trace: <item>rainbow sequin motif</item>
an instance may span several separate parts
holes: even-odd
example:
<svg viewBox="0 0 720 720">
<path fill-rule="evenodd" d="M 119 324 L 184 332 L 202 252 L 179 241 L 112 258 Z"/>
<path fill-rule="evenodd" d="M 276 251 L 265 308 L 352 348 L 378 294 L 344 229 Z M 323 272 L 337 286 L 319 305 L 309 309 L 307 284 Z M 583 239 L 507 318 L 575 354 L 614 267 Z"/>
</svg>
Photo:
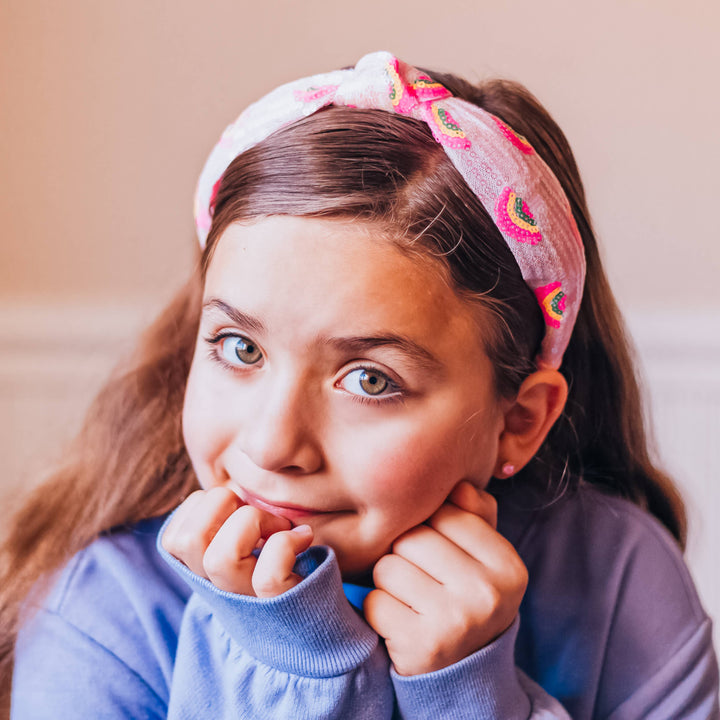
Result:
<svg viewBox="0 0 720 720">
<path fill-rule="evenodd" d="M 552 327 L 559 328 L 562 320 L 566 305 L 566 295 L 562 290 L 561 282 L 554 282 L 549 284 L 535 289 L 535 293 L 541 308 L 547 324 Z"/>
<path fill-rule="evenodd" d="M 533 148 L 527 140 L 522 136 L 516 133 L 507 125 L 498 118 L 492 115 L 493 119 L 502 133 L 511 143 L 525 154 L 529 155 L 535 152 Z"/>
<path fill-rule="evenodd" d="M 451 97 L 451 93 L 441 84 L 422 74 L 410 84 L 404 82 L 399 73 L 399 66 L 396 58 L 392 58 L 387 64 L 386 69 L 390 82 L 389 96 L 394 109 L 398 114 L 410 115 L 416 110 L 430 128 L 436 141 L 444 146 L 461 149 L 468 149 L 471 145 L 465 134 L 446 108 L 442 107 L 439 101 Z"/>
<path fill-rule="evenodd" d="M 496 205 L 496 217 L 498 226 L 507 234 L 518 241 L 535 245 L 542 241 L 542 235 L 530 210 L 522 198 L 510 187 L 505 187 L 498 199 Z"/>
<path fill-rule="evenodd" d="M 305 90 L 296 90 L 294 93 L 295 99 L 302 102 L 311 102 L 322 98 L 334 93 L 337 89 L 339 85 L 323 85 L 325 86 L 316 87 L 312 86 Z"/>
</svg>

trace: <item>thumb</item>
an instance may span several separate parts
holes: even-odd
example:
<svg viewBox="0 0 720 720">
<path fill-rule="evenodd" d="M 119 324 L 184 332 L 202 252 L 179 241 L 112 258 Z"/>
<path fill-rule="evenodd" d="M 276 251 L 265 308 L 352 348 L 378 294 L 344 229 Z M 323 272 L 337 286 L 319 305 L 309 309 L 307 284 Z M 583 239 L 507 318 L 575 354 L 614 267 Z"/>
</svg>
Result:
<svg viewBox="0 0 720 720">
<path fill-rule="evenodd" d="M 488 523 L 493 529 L 497 529 L 497 503 L 494 497 L 486 491 L 478 489 L 470 481 L 463 480 L 454 487 L 447 500 L 466 511 L 474 514 L 480 517 Z"/>
</svg>

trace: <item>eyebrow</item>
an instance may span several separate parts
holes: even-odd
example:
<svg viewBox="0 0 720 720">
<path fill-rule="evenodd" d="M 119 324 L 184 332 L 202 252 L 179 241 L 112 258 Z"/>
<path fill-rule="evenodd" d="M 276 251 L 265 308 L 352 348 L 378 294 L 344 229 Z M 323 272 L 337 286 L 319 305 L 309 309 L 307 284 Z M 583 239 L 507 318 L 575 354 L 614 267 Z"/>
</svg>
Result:
<svg viewBox="0 0 720 720">
<path fill-rule="evenodd" d="M 266 326 L 258 319 L 241 311 L 218 298 L 211 298 L 203 304 L 203 310 L 218 310 L 224 314 L 236 324 L 258 334 L 266 334 Z"/>
<path fill-rule="evenodd" d="M 328 345 L 341 352 L 349 354 L 364 354 L 368 351 L 382 347 L 388 347 L 399 351 L 413 361 L 423 370 L 436 373 L 443 369 L 443 364 L 425 348 L 407 337 L 393 333 L 379 335 L 363 336 L 333 337 L 323 339 L 323 344 Z"/>
<path fill-rule="evenodd" d="M 443 363 L 424 347 L 406 336 L 390 332 L 366 336 L 322 337 L 319 340 L 320 344 L 330 347 L 339 352 L 347 354 L 363 354 L 370 350 L 385 347 L 397 350 L 414 362 L 422 369 L 436 373 L 444 368 Z M 203 310 L 218 310 L 224 314 L 237 325 L 259 334 L 266 334 L 266 326 L 257 318 L 241 311 L 218 298 L 211 298 L 203 304 Z"/>
</svg>

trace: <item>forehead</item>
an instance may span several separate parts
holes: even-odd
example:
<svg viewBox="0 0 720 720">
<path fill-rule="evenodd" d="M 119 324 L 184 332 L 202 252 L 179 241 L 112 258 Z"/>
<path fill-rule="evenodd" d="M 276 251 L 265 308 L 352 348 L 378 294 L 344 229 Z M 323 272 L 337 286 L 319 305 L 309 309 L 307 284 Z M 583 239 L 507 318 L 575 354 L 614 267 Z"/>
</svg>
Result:
<svg viewBox="0 0 720 720">
<path fill-rule="evenodd" d="M 259 319 L 270 332 L 277 330 L 305 342 L 310 335 L 328 335 L 388 332 L 402 333 L 420 343 L 452 341 L 479 346 L 481 332 L 477 308 L 457 296 L 447 281 L 443 266 L 439 262 L 404 252 L 371 224 L 288 216 L 272 216 L 252 223 L 230 225 L 219 239 L 206 275 L 205 298 L 217 298 Z"/>
</svg>

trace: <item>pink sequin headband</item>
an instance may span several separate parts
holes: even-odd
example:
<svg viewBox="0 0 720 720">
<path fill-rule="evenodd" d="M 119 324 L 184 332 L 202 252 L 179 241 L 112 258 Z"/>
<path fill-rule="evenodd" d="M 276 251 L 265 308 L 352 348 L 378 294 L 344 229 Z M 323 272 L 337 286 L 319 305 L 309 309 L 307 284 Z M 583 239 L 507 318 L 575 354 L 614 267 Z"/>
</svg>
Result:
<svg viewBox="0 0 720 720">
<path fill-rule="evenodd" d="M 515 259 L 527 284 L 534 291 L 544 315 L 546 331 L 536 363 L 540 368 L 559 368 L 573 328 L 581 300 L 585 273 L 585 261 L 582 242 L 565 193 L 555 176 L 527 141 L 499 119 L 473 104 L 452 96 L 445 87 L 388 53 L 378 52 L 363 56 L 354 69 L 338 70 L 284 84 L 247 108 L 225 131 L 207 160 L 198 183 L 195 200 L 195 220 L 200 243 L 204 247 L 211 222 L 211 213 L 219 180 L 234 158 L 281 128 L 330 105 L 379 109 L 412 117 L 426 123 L 454 165 L 496 223 Z"/>
</svg>

